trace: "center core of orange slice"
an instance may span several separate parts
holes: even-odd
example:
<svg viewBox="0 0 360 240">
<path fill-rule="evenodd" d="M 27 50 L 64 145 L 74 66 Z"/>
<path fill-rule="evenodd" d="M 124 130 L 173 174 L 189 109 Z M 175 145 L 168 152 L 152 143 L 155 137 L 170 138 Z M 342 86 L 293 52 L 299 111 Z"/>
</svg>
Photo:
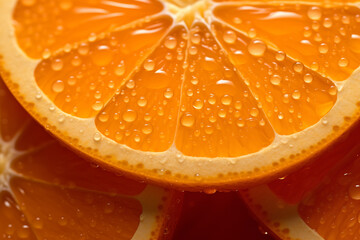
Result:
<svg viewBox="0 0 360 240">
<path fill-rule="evenodd" d="M 174 14 L 175 15 L 175 19 L 179 22 L 184 21 L 188 26 L 189 27 L 191 26 L 195 19 L 206 19 L 208 15 L 208 14 L 205 13 L 210 9 L 210 4 L 211 6 L 210 0 L 164 0 L 164 2 L 167 6 L 170 12 Z"/>
</svg>

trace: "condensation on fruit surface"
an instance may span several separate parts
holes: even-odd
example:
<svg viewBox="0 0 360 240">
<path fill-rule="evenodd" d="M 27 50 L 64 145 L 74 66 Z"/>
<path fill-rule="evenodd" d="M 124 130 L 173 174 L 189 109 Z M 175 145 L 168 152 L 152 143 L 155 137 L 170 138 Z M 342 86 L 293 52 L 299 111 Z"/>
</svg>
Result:
<svg viewBox="0 0 360 240">
<path fill-rule="evenodd" d="M 360 11 L 357 7 L 323 4 L 268 3 L 261 1 L 251 4 L 245 2 L 229 3 L 225 0 L 209 1 L 153 0 L 135 1 L 128 5 L 119 2 L 70 0 L 62 1 L 29 0 L 18 2 L 14 14 L 17 41 L 26 54 L 33 58 L 42 59 L 35 71 L 35 78 L 42 91 L 64 112 L 82 118 L 94 118 L 99 132 L 94 135 L 94 142 L 100 142 L 104 136 L 134 149 L 156 152 L 165 151 L 175 145 L 184 155 L 211 157 L 235 157 L 255 152 L 271 144 L 276 134 L 289 135 L 299 132 L 314 125 L 327 114 L 336 102 L 338 93 L 337 84 L 346 80 L 360 64 Z"/>
</svg>

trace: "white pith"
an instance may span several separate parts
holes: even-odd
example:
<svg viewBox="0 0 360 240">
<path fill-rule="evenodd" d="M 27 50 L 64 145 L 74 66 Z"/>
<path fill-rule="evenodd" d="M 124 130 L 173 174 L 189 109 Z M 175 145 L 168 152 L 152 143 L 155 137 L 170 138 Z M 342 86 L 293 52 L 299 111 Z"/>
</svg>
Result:
<svg viewBox="0 0 360 240">
<path fill-rule="evenodd" d="M 34 79 L 34 71 L 40 60 L 32 60 L 27 57 L 18 46 L 16 42 L 0 42 L 0 50 L 3 57 L 3 67 L 10 72 L 12 82 L 18 85 L 18 91 L 23 96 L 26 103 L 33 103 L 35 112 L 41 116 L 46 116 L 48 125 L 55 126 L 61 132 L 60 136 L 68 136 L 79 140 L 77 148 L 81 146 L 97 149 L 98 155 L 92 155 L 96 158 L 104 160 L 107 155 L 112 157 L 107 163 L 111 165 L 117 166 L 118 161 L 126 160 L 130 166 L 142 165 L 144 169 L 156 170 L 158 175 L 164 174 L 168 170 L 173 175 L 179 174 L 201 179 L 206 178 L 215 178 L 220 174 L 225 175 L 230 172 L 253 172 L 255 168 L 259 169 L 270 166 L 281 159 L 289 159 L 289 155 L 295 155 L 303 150 L 307 150 L 314 146 L 322 140 L 333 133 L 333 126 L 343 126 L 345 122 L 344 116 L 352 117 L 358 109 L 356 103 L 360 98 L 360 92 L 352 89 L 360 89 L 360 72 L 358 68 L 349 79 L 341 83 L 335 83 L 339 89 L 337 102 L 321 121 L 302 131 L 291 135 L 276 135 L 274 140 L 270 145 L 255 153 L 233 158 L 220 157 L 216 158 L 194 157 L 183 155 L 174 145 L 165 152 L 147 152 L 136 150 L 120 144 L 101 134 L 96 127 L 94 118 L 84 119 L 75 117 L 60 110 L 43 93 L 41 99 L 37 99 L 36 95 L 42 92 Z M 12 20 L 12 15 L 16 0 L 0 2 L 0 7 L 3 13 L 0 17 L 0 36 L 11 35 L 15 40 Z M 175 16 L 172 4 L 167 3 L 164 12 L 169 11 L 175 20 L 180 20 L 184 10 L 179 11 Z M 207 0 L 202 0 L 184 8 L 196 13 L 198 4 L 208 4 Z M 94 133 L 101 135 L 101 141 L 94 141 Z M 20 71 L 12 71 L 13 66 L 22 66 Z M 125 172 L 132 170 L 124 168 Z M 22 83 L 26 78 L 27 84 Z"/>
</svg>

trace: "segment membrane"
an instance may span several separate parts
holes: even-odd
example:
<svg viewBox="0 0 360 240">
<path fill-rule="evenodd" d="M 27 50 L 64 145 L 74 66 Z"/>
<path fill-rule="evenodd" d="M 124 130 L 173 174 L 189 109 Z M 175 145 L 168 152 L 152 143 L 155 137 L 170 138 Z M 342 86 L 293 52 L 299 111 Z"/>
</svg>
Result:
<svg viewBox="0 0 360 240">
<path fill-rule="evenodd" d="M 188 49 L 188 58 L 184 84 L 182 88 L 182 95 L 178 128 L 176 139 L 176 147 L 185 154 L 191 156 L 214 157 L 234 157 L 255 152 L 270 144 L 274 137 L 274 133 L 265 116 L 262 110 L 241 78 L 222 50 L 205 24 L 199 22 L 193 25 L 190 32 L 190 45 Z"/>
</svg>

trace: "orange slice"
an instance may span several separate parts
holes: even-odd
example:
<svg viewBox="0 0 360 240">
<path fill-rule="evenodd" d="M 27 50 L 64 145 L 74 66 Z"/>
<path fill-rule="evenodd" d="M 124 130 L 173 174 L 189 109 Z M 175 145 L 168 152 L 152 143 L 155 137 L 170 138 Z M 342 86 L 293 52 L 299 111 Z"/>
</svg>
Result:
<svg viewBox="0 0 360 240">
<path fill-rule="evenodd" d="M 294 173 L 269 184 L 258 187 L 242 192 L 243 197 L 252 211 L 259 220 L 281 239 L 314 240 L 358 239 L 360 226 L 359 213 L 360 205 L 359 201 L 360 197 L 360 179 L 359 156 L 360 152 L 359 137 L 360 125 L 358 124 L 353 130 L 329 151 L 322 154 L 311 164 Z"/>
<path fill-rule="evenodd" d="M 88 162 L 80 158 L 62 146 L 45 132 L 22 108 L 12 96 L 0 78 L 0 102 L 1 120 L 0 131 L 1 135 L 0 182 L 0 239 L 9 239 L 119 239 L 123 240 L 128 239 L 156 239 L 170 237 L 174 226 L 181 201 L 181 194 L 133 181 L 102 169 L 97 165 Z M 172 219 L 168 220 L 171 213 Z"/>
<path fill-rule="evenodd" d="M 0 4 L 0 45 L 1 67 L 6 83 L 20 102 L 39 122 L 71 147 L 89 156 L 97 162 L 130 176 L 189 190 L 233 189 L 279 177 L 304 164 L 305 160 L 335 140 L 357 119 L 360 93 L 354 90 L 360 86 L 358 69 L 360 62 L 360 10 L 356 2 L 338 1 L 274 1 L 170 0 L 95 0 L 91 1 L 79 0 L 8 0 Z"/>
</svg>

